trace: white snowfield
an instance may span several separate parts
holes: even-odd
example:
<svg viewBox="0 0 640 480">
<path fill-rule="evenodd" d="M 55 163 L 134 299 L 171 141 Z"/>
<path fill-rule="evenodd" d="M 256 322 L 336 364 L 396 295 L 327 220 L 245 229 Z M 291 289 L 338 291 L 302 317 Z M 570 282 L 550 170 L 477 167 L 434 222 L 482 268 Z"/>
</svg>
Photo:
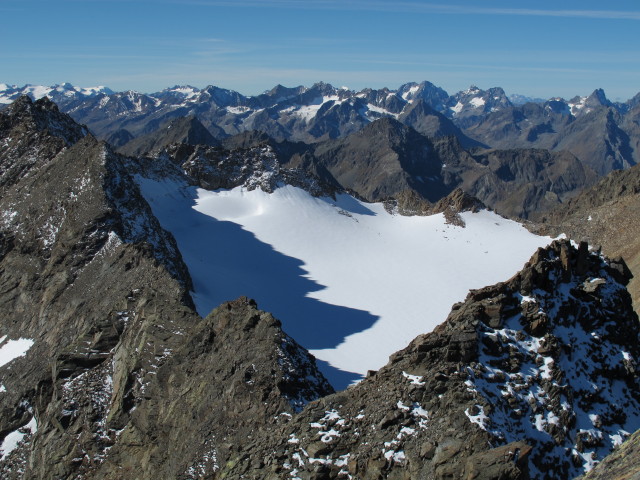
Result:
<svg viewBox="0 0 640 480">
<path fill-rule="evenodd" d="M 25 355 L 34 343 L 35 342 L 31 339 L 20 338 L 16 340 L 8 340 L 5 344 L 6 335 L 0 338 L 0 367 L 9 363 L 15 359 Z"/>
<path fill-rule="evenodd" d="M 160 182 L 139 178 L 142 190 L 163 227 L 172 232 L 193 278 L 194 288 L 193 297 L 200 315 L 205 315 L 220 303 L 244 295 L 256 299 L 260 308 L 271 312 L 282 321 L 284 330 L 321 360 L 342 371 L 362 375 L 387 363 L 389 355 L 404 347 L 417 335 L 428 332 L 445 320 L 453 304 L 464 299 L 469 290 L 506 280 L 518 271 L 538 247 L 547 245 L 552 239 L 533 235 L 519 224 L 487 211 L 462 214 L 466 228 L 446 224 L 443 215 L 407 217 L 389 214 L 381 204 L 366 204 L 346 195 L 330 198 L 315 198 L 302 189 L 285 185 L 272 193 L 238 188 L 228 191 L 208 191 L 169 181 Z M 325 367 L 325 373 L 335 386 L 346 379 Z"/>
<path fill-rule="evenodd" d="M 11 452 L 17 448 L 27 434 L 35 434 L 37 431 L 37 422 L 34 415 L 31 420 L 25 426 L 18 429 L 7 434 L 0 446 L 0 460 L 5 460 Z"/>
</svg>

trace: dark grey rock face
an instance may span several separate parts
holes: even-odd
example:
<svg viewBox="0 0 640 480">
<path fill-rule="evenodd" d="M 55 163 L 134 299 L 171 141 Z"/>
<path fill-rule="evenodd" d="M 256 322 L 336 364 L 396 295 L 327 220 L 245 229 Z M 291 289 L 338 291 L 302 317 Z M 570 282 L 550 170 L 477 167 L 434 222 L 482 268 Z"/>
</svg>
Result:
<svg viewBox="0 0 640 480">
<path fill-rule="evenodd" d="M 457 126 L 449 119 L 441 113 L 435 110 L 424 100 L 419 99 L 407 106 L 398 118 L 400 122 L 415 129 L 417 131 L 430 138 L 437 138 L 451 136 L 455 136 L 465 148 L 470 148 L 483 146 L 481 143 L 471 139 L 464 134 L 461 129 Z"/>
<path fill-rule="evenodd" d="M 191 116 L 174 119 L 161 126 L 158 130 L 132 139 L 121 145 L 118 151 L 123 154 L 133 156 L 139 156 L 157 153 L 169 145 L 176 143 L 191 145 L 202 145 L 215 146 L 219 144 L 218 140 L 206 129 L 198 119 Z"/>
<path fill-rule="evenodd" d="M 598 177 L 593 171 L 568 152 L 550 152 L 546 150 L 522 149 L 510 150 L 479 150 L 470 154 L 461 150 L 458 155 L 448 154 L 446 162 L 447 167 L 443 169 L 446 179 L 469 194 L 476 197 L 499 213 L 511 217 L 528 218 L 533 214 L 547 211 L 565 202 L 577 194 L 582 189 L 595 183 Z M 436 143 L 436 148 L 448 151 L 450 147 L 443 141 Z"/>
<path fill-rule="evenodd" d="M 239 148 L 228 150 L 217 147 L 173 145 L 161 153 L 158 158 L 180 165 L 191 181 L 208 190 L 227 189 L 243 186 L 250 190 L 260 188 L 266 192 L 272 192 L 279 186 L 286 184 L 301 188 L 316 196 L 332 196 L 343 189 L 327 171 L 312 164 L 303 164 L 297 167 L 291 167 L 280 160 L 278 149 L 269 142 L 258 142 L 247 148 Z"/>
<path fill-rule="evenodd" d="M 131 472 L 139 478 L 208 478 L 241 449 L 250 449 L 261 430 L 284 422 L 310 401 L 334 391 L 317 371 L 314 359 L 281 330 L 280 323 L 269 314 L 259 311 L 253 301 L 242 298 L 220 306 L 205 319 L 185 331 L 176 348 L 160 354 L 165 357 L 155 370 L 154 379 L 144 386 L 144 397 L 129 414 L 130 420 L 118 436 L 116 442 L 105 461 L 90 478 L 112 478 L 119 472 Z"/>
<path fill-rule="evenodd" d="M 407 127 L 392 119 L 385 118 L 372 123 L 362 130 L 343 139 L 321 143 L 312 153 L 316 162 L 325 167 L 344 188 L 355 192 L 367 201 L 379 201 L 389 198 L 406 189 L 415 190 L 429 201 L 441 198 L 443 189 L 435 177 L 440 173 L 441 161 L 434 153 L 431 141 L 411 128 Z"/>
</svg>

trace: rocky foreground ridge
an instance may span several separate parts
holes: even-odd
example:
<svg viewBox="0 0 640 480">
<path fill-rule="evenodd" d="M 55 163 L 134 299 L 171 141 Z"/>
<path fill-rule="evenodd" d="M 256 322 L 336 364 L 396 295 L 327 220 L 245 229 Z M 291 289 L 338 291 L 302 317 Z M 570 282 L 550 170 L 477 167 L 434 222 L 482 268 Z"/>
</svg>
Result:
<svg viewBox="0 0 640 480">
<path fill-rule="evenodd" d="M 317 370 L 314 359 L 281 330 L 279 321 L 244 297 L 221 305 L 204 319 L 196 314 L 189 294 L 190 278 L 171 235 L 162 229 L 139 190 L 133 175 L 192 166 L 204 175 L 197 182 L 207 182 L 236 171 L 238 183 L 262 179 L 255 188 L 286 179 L 270 162 L 270 151 L 258 146 L 247 147 L 254 155 L 229 159 L 230 152 L 208 147 L 165 152 L 154 160 L 122 157 L 58 111 L 53 103 L 21 99 L 0 115 L 0 211 L 0 350 L 4 364 L 0 365 L 0 470 L 4 478 L 184 478 L 571 478 L 587 471 L 640 426 L 640 389 L 636 363 L 640 355 L 638 320 L 625 287 L 631 275 L 622 260 L 613 261 L 563 240 L 537 252 L 521 272 L 508 281 L 470 293 L 434 332 L 420 336 L 391 358 L 389 364 L 349 389 L 336 393 Z M 460 191 L 440 208 L 479 207 Z"/>
<path fill-rule="evenodd" d="M 196 314 L 189 292 L 192 282 L 171 235 L 161 228 L 131 176 L 137 166 L 88 134 L 46 99 L 34 103 L 25 97 L 1 117 L 3 148 L 0 160 L 3 175 L 0 273 L 1 339 L 0 436 L 3 440 L 0 467 L 3 478 L 131 478 L 132 471 L 144 478 L 197 478 L 226 458 L 226 451 L 243 442 L 254 427 L 299 410 L 306 402 L 333 391 L 317 370 L 313 358 L 280 330 L 279 322 L 256 308 L 252 302 L 242 299 L 222 307 L 204 320 Z M 54 125 L 36 122 L 41 115 L 57 121 Z M 169 444 L 177 448 L 173 454 L 166 454 Z"/>
<path fill-rule="evenodd" d="M 592 187 L 585 190 L 560 208 L 555 208 L 548 212 L 536 215 L 539 222 L 536 230 L 545 234 L 557 235 L 564 232 L 574 238 L 586 239 L 591 245 L 602 247 L 603 252 L 612 257 L 622 256 L 632 272 L 640 272 L 640 223 L 637 219 L 640 208 L 640 166 L 635 166 L 625 170 L 612 172 Z M 634 301 L 636 312 L 640 311 L 640 281 L 637 274 L 628 287 Z"/>
<path fill-rule="evenodd" d="M 465 478 L 540 479 L 574 478 L 594 466 L 640 425 L 636 360 L 639 353 L 638 320 L 624 286 L 629 276 L 623 263 L 608 263 L 582 245 L 577 249 L 567 241 L 556 241 L 548 248 L 539 250 L 521 272 L 507 282 L 471 292 L 464 303 L 455 305 L 447 320 L 431 333 L 416 338 L 407 348 L 392 356 L 389 363 L 354 387 L 312 403 L 289 423 L 271 432 L 259 443 L 263 448 L 247 450 L 219 473 L 221 478 L 281 478 L 286 475 L 298 478 Z M 257 465 L 248 461 L 258 457 Z"/>
</svg>

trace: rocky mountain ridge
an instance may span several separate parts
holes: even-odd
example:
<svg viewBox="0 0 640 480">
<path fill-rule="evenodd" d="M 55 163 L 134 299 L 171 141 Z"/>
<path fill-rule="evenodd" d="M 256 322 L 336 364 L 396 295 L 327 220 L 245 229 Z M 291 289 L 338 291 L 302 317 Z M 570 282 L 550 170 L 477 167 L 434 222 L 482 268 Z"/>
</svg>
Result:
<svg viewBox="0 0 640 480">
<path fill-rule="evenodd" d="M 475 140 L 495 148 L 542 148 L 555 151 L 568 150 L 601 175 L 606 175 L 610 170 L 627 168 L 638 163 L 639 154 L 637 147 L 637 124 L 632 120 L 638 116 L 637 108 L 631 101 L 623 105 L 615 105 L 607 99 L 602 90 L 597 90 L 587 97 L 575 98 L 568 102 L 561 99 L 552 99 L 541 104 L 528 103 L 521 106 L 510 106 L 499 111 L 491 112 L 466 129 L 465 133 Z"/>
<path fill-rule="evenodd" d="M 145 478 L 174 477 L 197 478 L 225 459 L 226 451 L 257 426 L 282 414 L 293 414 L 307 402 L 333 390 L 317 370 L 313 358 L 280 330 L 279 323 L 246 298 L 227 304 L 204 320 L 196 313 L 189 293 L 192 281 L 172 236 L 161 228 L 132 177 L 146 166 L 112 151 L 108 145 L 99 142 L 44 98 L 34 103 L 27 97 L 0 114 L 1 136 L 7 147 L 0 152 L 3 172 L 20 172 L 3 178 L 0 273 L 1 343 L 0 433 L 2 437 L 0 467 L 4 478 L 121 478 L 135 472 Z M 195 411 L 212 416 L 203 428 L 216 428 L 219 439 L 189 424 Z M 231 411 L 246 415 L 245 405 L 255 405 L 245 420 L 246 429 L 236 430 L 241 422 Z M 190 457 L 180 450 L 165 456 L 168 443 L 190 449 Z M 169 397 L 150 393 L 178 389 Z M 240 357 L 251 337 L 252 348 Z M 233 428 L 224 431 L 225 418 Z M 58 129 L 47 128 L 53 119 Z M 43 114 L 50 122 L 37 121 Z M 198 364 L 202 373 L 193 375 Z M 210 436 L 203 445 L 202 435 Z"/>
<path fill-rule="evenodd" d="M 0 102 L 9 103 L 21 94 L 36 96 L 48 95 L 78 122 L 85 124 L 100 138 L 106 139 L 118 134 L 121 141 L 151 133 L 176 117 L 195 116 L 218 140 L 244 131 L 261 130 L 275 139 L 311 142 L 344 137 L 358 131 L 379 118 L 394 118 L 430 137 L 455 135 L 465 147 L 482 146 L 492 148 L 542 148 L 557 151 L 568 150 L 601 175 L 638 163 L 640 132 L 637 124 L 638 102 L 632 99 L 624 103 L 609 101 L 601 89 L 596 89 L 591 95 L 567 100 L 556 98 L 540 103 L 513 104 L 500 87 L 483 90 L 476 87 L 451 95 L 429 82 L 404 84 L 397 89 L 365 89 L 358 92 L 321 83 L 308 87 L 287 88 L 280 85 L 260 95 L 248 97 L 234 91 L 211 86 L 201 89 L 180 85 L 150 95 L 132 91 L 113 93 L 101 88 L 83 90 L 69 86 L 41 87 L 24 87 L 6 86 L 0 93 Z"/>
<path fill-rule="evenodd" d="M 527 149 L 497 150 L 465 150 L 455 136 L 430 139 L 392 118 L 383 118 L 344 138 L 320 142 L 310 145 L 275 140 L 264 134 L 247 132 L 224 140 L 222 144 L 224 150 L 231 151 L 258 148 L 267 148 L 280 168 L 293 169 L 312 178 L 322 179 L 325 183 L 352 193 L 369 202 L 409 200 L 427 205 L 436 203 L 459 188 L 505 216 L 526 218 L 533 212 L 542 212 L 566 201 L 586 186 L 592 185 L 597 179 L 596 173 L 569 153 Z M 170 147 L 171 155 L 178 155 L 180 164 L 186 160 L 181 152 L 191 151 L 194 147 Z M 407 211 L 420 211 L 421 207 L 415 205 Z M 221 151 L 210 147 L 209 152 Z"/>
</svg>

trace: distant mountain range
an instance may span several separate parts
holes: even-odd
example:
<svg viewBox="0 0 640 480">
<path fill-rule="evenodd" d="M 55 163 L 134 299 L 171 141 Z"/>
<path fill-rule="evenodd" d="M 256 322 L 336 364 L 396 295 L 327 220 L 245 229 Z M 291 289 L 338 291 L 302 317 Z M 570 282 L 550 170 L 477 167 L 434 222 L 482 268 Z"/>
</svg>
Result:
<svg viewBox="0 0 640 480">
<path fill-rule="evenodd" d="M 51 87 L 33 86 L 18 87 L 0 84 L 0 104 L 7 104 L 24 94 L 37 98 L 47 95 L 77 122 L 87 125 L 98 138 L 108 139 L 118 147 L 167 125 L 170 120 L 190 116 L 197 118 L 217 141 L 246 131 L 259 130 L 276 140 L 302 141 L 308 143 L 346 137 L 380 118 L 392 118 L 431 138 L 456 136 L 464 148 L 542 148 L 554 151 L 569 151 L 600 175 L 637 164 L 640 159 L 640 93 L 626 102 L 610 102 L 600 88 L 587 97 L 577 96 L 569 100 L 554 98 L 545 101 L 518 96 L 507 97 L 503 89 L 498 87 L 485 90 L 473 87 L 450 96 L 445 90 L 425 81 L 420 83 L 407 83 L 394 90 L 386 88 L 354 91 L 319 82 L 309 88 L 301 86 L 290 88 L 279 85 L 258 96 L 245 96 L 235 91 L 211 86 L 201 89 L 189 86 L 176 86 L 149 95 L 133 91 L 114 92 L 105 87 L 81 88 L 66 84 Z"/>
</svg>

